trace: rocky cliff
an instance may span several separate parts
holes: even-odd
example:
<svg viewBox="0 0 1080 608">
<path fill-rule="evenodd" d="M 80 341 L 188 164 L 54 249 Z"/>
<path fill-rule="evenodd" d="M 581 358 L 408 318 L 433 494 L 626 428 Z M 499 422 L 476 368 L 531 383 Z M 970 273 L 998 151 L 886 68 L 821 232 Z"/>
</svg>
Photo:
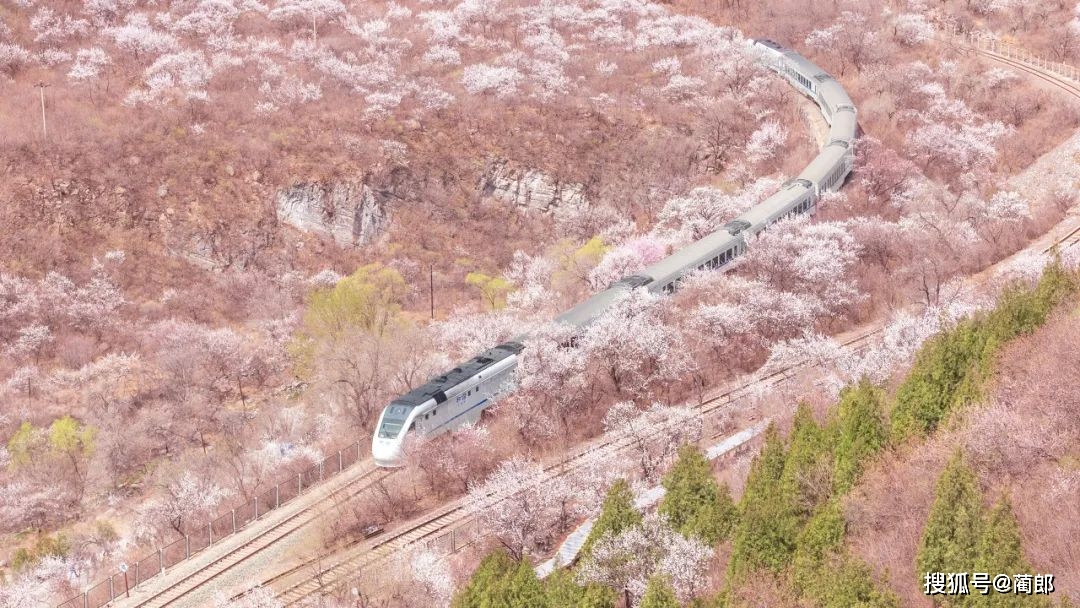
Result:
<svg viewBox="0 0 1080 608">
<path fill-rule="evenodd" d="M 383 203 L 370 188 L 363 184 L 343 183 L 326 184 L 317 182 L 296 184 L 278 192 L 276 206 L 279 220 L 301 230 L 324 234 L 333 238 L 338 244 L 346 246 L 361 245 L 369 242 L 381 232 L 386 222 L 386 213 Z"/>
<path fill-rule="evenodd" d="M 513 204 L 538 211 L 549 211 L 558 206 L 566 204 L 580 204 L 584 201 L 582 185 L 560 181 L 539 170 L 517 168 L 504 161 L 497 161 L 491 166 L 481 184 L 482 193 Z"/>
</svg>

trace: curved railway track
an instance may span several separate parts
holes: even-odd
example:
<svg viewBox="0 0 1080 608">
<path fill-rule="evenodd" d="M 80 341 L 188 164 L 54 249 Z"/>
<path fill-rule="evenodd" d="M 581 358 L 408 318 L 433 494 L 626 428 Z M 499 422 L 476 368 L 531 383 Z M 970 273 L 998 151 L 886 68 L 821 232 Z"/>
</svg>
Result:
<svg viewBox="0 0 1080 608">
<path fill-rule="evenodd" d="M 162 589 L 136 590 L 133 598 L 115 600 L 113 606 L 156 607 L 174 604 L 271 547 L 318 518 L 321 505 L 327 501 L 356 496 L 394 472 L 375 468 L 369 460 L 354 466 L 363 467 L 348 478 L 326 483 L 311 489 L 316 499 L 292 509 L 282 508 L 266 518 L 267 524 L 235 539 L 225 553 L 204 564 L 198 564 L 195 559 L 172 568 L 180 578 Z M 262 583 L 280 589 L 278 597 L 288 605 L 295 605 L 304 598 L 341 584 L 353 573 L 383 561 L 400 549 L 431 538 L 449 529 L 457 528 L 473 516 L 466 511 L 463 501 L 458 500 L 376 541 L 350 544 L 331 558 L 324 556 L 309 560 L 275 575 Z M 781 383 L 808 365 L 801 363 L 763 376 L 753 376 L 732 388 L 726 388 L 704 400 L 698 407 L 703 419 L 755 390 Z M 593 459 L 612 458 L 631 446 L 632 436 L 594 443 L 563 460 L 546 467 L 543 483 L 584 465 Z M 944 41 L 949 45 L 990 58 L 1045 81 L 1080 99 L 1080 85 L 1010 57 L 976 47 L 962 46 L 953 41 Z M 847 348 L 860 349 L 873 336 L 882 331 L 878 323 L 842 344 Z M 1070 248 L 1080 242 L 1080 225 L 1042 251 Z"/>
<path fill-rule="evenodd" d="M 353 573 L 367 569 L 385 560 L 398 551 L 432 538 L 449 530 L 463 528 L 473 517 L 462 498 L 435 512 L 374 543 L 356 543 L 339 550 L 339 554 L 330 560 L 324 556 L 309 560 L 263 581 L 262 585 L 278 588 L 278 598 L 287 606 L 295 605 L 307 597 L 335 587 L 348 580 Z M 721 390 L 695 406 L 703 422 L 710 416 L 721 412 L 725 407 L 757 390 L 778 384 L 793 376 L 796 372 L 809 367 L 805 361 L 767 374 L 753 375 Z M 536 482 L 541 485 L 600 459 L 610 461 L 632 448 L 636 438 L 628 436 L 605 440 L 595 440 L 588 446 L 568 458 L 546 466 L 544 477 Z M 882 330 L 878 323 L 842 343 L 845 348 L 858 350 Z M 681 420 L 670 424 L 681 424 Z"/>
<path fill-rule="evenodd" d="M 991 49 L 982 48 L 977 44 L 973 45 L 964 39 L 958 39 L 952 35 L 946 34 L 936 39 L 954 50 L 964 53 L 972 53 L 1009 66 L 1054 86 L 1071 96 L 1080 100 L 1080 84 L 1055 72 L 1049 71 L 1032 64 Z"/>
<path fill-rule="evenodd" d="M 1063 91 L 1071 96 L 1080 100 L 1080 84 L 1074 82 L 1052 72 L 1041 71 L 1034 67 L 1015 59 L 1004 56 L 994 52 L 974 47 L 973 50 L 980 55 L 1010 66 L 1042 80 L 1061 89 Z"/>
</svg>

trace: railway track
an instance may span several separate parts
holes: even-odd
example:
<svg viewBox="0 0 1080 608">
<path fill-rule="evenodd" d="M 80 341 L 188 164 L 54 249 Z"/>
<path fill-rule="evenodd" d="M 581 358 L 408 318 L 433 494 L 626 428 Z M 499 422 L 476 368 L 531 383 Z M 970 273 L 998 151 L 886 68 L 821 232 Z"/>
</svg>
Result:
<svg viewBox="0 0 1080 608">
<path fill-rule="evenodd" d="M 369 462 L 360 463 L 357 473 L 346 479 L 341 479 L 313 488 L 306 504 L 293 509 L 283 507 L 265 517 L 270 522 L 259 530 L 247 533 L 241 532 L 224 541 L 236 545 L 203 566 L 194 561 L 180 564 L 172 571 L 181 573 L 179 580 L 160 589 L 154 588 L 144 597 L 137 589 L 134 596 L 116 600 L 113 606 L 154 608 L 171 604 L 208 584 L 316 520 L 321 514 L 320 506 L 329 500 L 347 499 L 360 493 L 372 485 L 393 474 L 395 470 L 379 469 Z M 186 565 L 192 572 L 184 574 Z"/>
<path fill-rule="evenodd" d="M 1008 57 L 996 52 L 976 47 L 969 47 L 980 55 L 1010 66 L 1055 86 L 1080 101 L 1080 85 L 1055 73 L 1045 71 L 1016 59 Z"/>
<path fill-rule="evenodd" d="M 450 529 L 456 529 L 466 525 L 472 517 L 460 499 L 454 505 L 410 525 L 388 537 L 372 544 L 357 543 L 345 548 L 339 555 L 328 561 L 326 556 L 310 560 L 264 581 L 262 585 L 280 589 L 278 596 L 287 606 L 296 605 L 305 598 L 338 586 L 352 575 L 387 559 L 396 552 L 437 536 Z M 729 387 L 711 395 L 698 406 L 702 417 L 715 413 L 756 389 L 781 383 L 808 366 L 804 362 L 768 374 L 751 376 L 734 387 Z M 596 443 L 565 460 L 547 467 L 543 483 L 586 464 L 590 456 L 598 458 L 615 458 L 630 445 L 625 439 Z M 1063 251 L 1080 244 L 1080 223 L 1066 233 L 1054 239 L 1052 243 L 1040 249 L 1043 254 L 1054 250 Z M 865 347 L 869 340 L 882 331 L 880 324 L 875 324 L 842 343 L 844 347 L 859 351 Z"/>
<path fill-rule="evenodd" d="M 348 546 L 331 559 L 323 556 L 308 560 L 262 582 L 263 586 L 278 589 L 278 598 L 287 606 L 292 606 L 311 596 L 339 586 L 360 571 L 370 568 L 389 558 L 397 552 L 425 541 L 452 529 L 459 529 L 467 525 L 474 517 L 461 498 L 453 504 L 403 528 L 390 536 L 374 543 L 358 543 Z M 708 397 L 695 407 L 703 420 L 756 390 L 782 383 L 799 371 L 813 366 L 804 361 L 788 367 L 765 374 L 756 374 L 726 387 Z M 608 440 L 595 441 L 569 458 L 546 466 L 544 478 L 537 482 L 541 485 L 598 460 L 614 461 L 624 451 L 632 448 L 636 438 L 626 436 Z M 880 324 L 875 324 L 842 343 L 844 347 L 858 351 L 874 336 L 882 331 Z"/>
<path fill-rule="evenodd" d="M 958 38 L 952 34 L 938 35 L 937 40 L 955 50 L 963 52 L 971 52 L 1009 66 L 1054 86 L 1075 98 L 1080 99 L 1080 84 L 1055 72 L 1049 71 L 1027 62 L 992 49 L 983 48 L 977 43 L 973 44 L 962 38 Z"/>
<path fill-rule="evenodd" d="M 1052 244 L 1046 247 L 1042 251 L 1043 254 L 1048 254 L 1055 250 L 1060 253 L 1070 249 L 1080 243 L 1080 224 L 1068 233 L 1059 238 Z"/>
</svg>

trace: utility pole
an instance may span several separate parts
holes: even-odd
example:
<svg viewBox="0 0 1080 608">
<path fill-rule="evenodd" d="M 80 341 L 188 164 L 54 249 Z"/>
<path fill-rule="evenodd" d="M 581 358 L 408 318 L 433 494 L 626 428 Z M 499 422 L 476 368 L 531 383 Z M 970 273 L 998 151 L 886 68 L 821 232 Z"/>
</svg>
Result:
<svg viewBox="0 0 1080 608">
<path fill-rule="evenodd" d="M 43 135 L 43 139 L 47 140 L 47 130 L 45 108 L 44 89 L 51 85 L 45 84 L 42 80 L 35 87 L 39 88 L 40 94 L 42 118 Z"/>
<path fill-rule="evenodd" d="M 434 317 L 434 302 L 433 279 L 433 264 L 429 264 L 429 292 L 430 296 L 431 318 L 433 321 Z"/>
</svg>

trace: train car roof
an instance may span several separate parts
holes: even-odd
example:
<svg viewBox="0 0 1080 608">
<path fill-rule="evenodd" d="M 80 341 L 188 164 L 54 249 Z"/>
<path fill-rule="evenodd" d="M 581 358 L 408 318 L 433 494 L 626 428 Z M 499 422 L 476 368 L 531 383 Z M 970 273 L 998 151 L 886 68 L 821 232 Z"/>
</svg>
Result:
<svg viewBox="0 0 1080 608">
<path fill-rule="evenodd" d="M 834 112 L 842 106 L 848 106 L 855 107 L 848 93 L 840 83 L 831 76 L 829 78 L 820 82 L 818 86 L 818 91 L 821 98 L 829 107 L 830 112 Z"/>
<path fill-rule="evenodd" d="M 597 293 L 566 311 L 555 317 L 555 321 L 570 324 L 579 328 L 585 328 L 593 322 L 620 296 L 628 291 L 628 286 L 616 284 L 606 289 Z"/>
<path fill-rule="evenodd" d="M 732 234 L 724 227 L 680 249 L 671 255 L 648 267 L 639 273 L 649 277 L 661 284 L 665 284 L 705 260 L 711 259 L 719 252 L 725 251 L 741 242 L 741 238 Z"/>
<path fill-rule="evenodd" d="M 750 224 L 750 231 L 755 234 L 761 230 L 779 210 L 783 209 L 806 195 L 811 187 L 805 182 L 797 179 L 789 182 L 779 191 L 741 215 L 738 219 Z"/>
<path fill-rule="evenodd" d="M 848 146 L 838 142 L 827 145 L 798 176 L 801 179 L 805 179 L 817 184 L 823 179 L 835 168 L 842 157 L 849 152 Z"/>
<path fill-rule="evenodd" d="M 517 342 L 507 342 L 487 350 L 439 376 L 431 379 L 424 384 L 393 400 L 392 405 L 404 405 L 414 407 L 421 405 L 431 399 L 441 401 L 440 397 L 447 389 L 460 383 L 477 374 L 497 362 L 519 353 L 523 350 L 523 345 Z"/>
<path fill-rule="evenodd" d="M 848 142 L 852 142 L 856 139 L 857 131 L 857 119 L 854 109 L 850 109 L 845 106 L 836 111 L 832 117 L 832 123 L 829 134 L 830 141 L 838 140 Z"/>
</svg>

